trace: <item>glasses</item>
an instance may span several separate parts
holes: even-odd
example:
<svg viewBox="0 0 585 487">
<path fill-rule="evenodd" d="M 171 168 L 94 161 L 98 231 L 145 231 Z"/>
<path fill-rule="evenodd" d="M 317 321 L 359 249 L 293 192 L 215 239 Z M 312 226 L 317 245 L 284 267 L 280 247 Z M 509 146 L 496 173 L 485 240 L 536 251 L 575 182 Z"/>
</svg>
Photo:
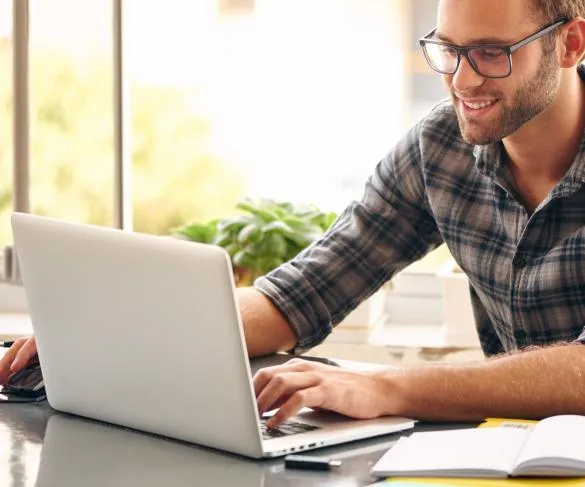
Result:
<svg viewBox="0 0 585 487">
<path fill-rule="evenodd" d="M 487 78 L 504 78 L 510 76 L 512 69 L 512 54 L 519 49 L 536 40 L 543 37 L 569 21 L 569 19 L 562 19 L 511 45 L 491 44 L 481 44 L 466 46 L 458 46 L 433 38 L 436 32 L 436 28 L 419 41 L 426 59 L 430 67 L 435 71 L 442 74 L 452 75 L 456 73 L 460 65 L 463 55 L 476 73 Z"/>
</svg>

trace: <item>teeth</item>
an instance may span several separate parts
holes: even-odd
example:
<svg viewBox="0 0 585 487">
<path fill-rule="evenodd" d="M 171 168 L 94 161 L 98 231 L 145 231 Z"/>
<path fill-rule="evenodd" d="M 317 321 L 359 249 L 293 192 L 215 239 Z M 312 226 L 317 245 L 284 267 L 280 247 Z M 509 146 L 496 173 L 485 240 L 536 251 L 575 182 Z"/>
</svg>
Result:
<svg viewBox="0 0 585 487">
<path fill-rule="evenodd" d="M 492 105 L 497 101 L 495 100 L 490 100 L 492 101 L 488 101 L 479 103 L 473 103 L 463 102 L 466 106 L 472 109 L 477 110 L 485 108 Z"/>
</svg>

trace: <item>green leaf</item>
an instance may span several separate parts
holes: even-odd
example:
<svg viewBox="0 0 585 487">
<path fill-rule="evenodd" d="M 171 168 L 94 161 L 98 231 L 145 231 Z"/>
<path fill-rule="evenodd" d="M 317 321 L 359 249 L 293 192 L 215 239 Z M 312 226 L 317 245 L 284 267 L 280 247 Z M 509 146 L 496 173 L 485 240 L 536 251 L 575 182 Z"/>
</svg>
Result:
<svg viewBox="0 0 585 487">
<path fill-rule="evenodd" d="M 283 202 L 274 202 L 271 209 L 281 218 L 291 214 L 295 212 L 294 207 L 291 203 Z"/>
<path fill-rule="evenodd" d="M 293 228 L 286 223 L 282 221 L 274 221 L 264 225 L 262 228 L 262 232 L 266 234 L 273 232 L 277 232 L 285 234 L 290 234 L 296 232 Z"/>
<path fill-rule="evenodd" d="M 297 244 L 293 242 L 290 242 L 287 247 L 287 253 L 284 259 L 286 261 L 290 260 L 297 256 L 300 252 L 306 248 L 305 244 L 302 246 Z"/>
<path fill-rule="evenodd" d="M 311 239 L 306 237 L 306 235 L 302 234 L 289 234 L 291 235 L 286 235 L 286 239 L 294 244 L 295 244 L 303 248 L 310 244 L 311 243 Z"/>
<path fill-rule="evenodd" d="M 308 231 L 311 227 L 311 223 L 300 218 L 295 216 L 291 216 L 289 217 L 283 218 L 283 221 L 291 227 L 298 232 L 304 232 Z"/>
<path fill-rule="evenodd" d="M 281 265 L 283 261 L 281 259 L 270 257 L 265 257 L 258 259 L 258 269 L 261 274 L 265 274 L 271 271 Z"/>
<path fill-rule="evenodd" d="M 218 231 L 224 232 L 225 231 L 230 232 L 232 231 L 237 232 L 251 221 L 250 216 L 243 215 L 239 215 L 234 217 L 226 218 L 218 222 L 217 227 Z"/>
<path fill-rule="evenodd" d="M 262 243 L 263 254 L 272 257 L 283 260 L 287 253 L 287 249 L 288 247 L 287 242 L 284 236 L 278 233 L 271 233 L 266 236 Z"/>
<path fill-rule="evenodd" d="M 218 232 L 217 232 L 214 238 L 212 243 L 219 246 L 224 248 L 233 242 L 234 240 L 233 236 L 228 232 L 224 231 L 220 231 Z"/>
<path fill-rule="evenodd" d="M 245 202 L 241 202 L 236 205 L 237 208 L 247 212 L 261 219 L 262 221 L 267 222 L 278 220 L 278 215 L 273 212 L 272 211 L 253 206 L 252 204 Z"/>
<path fill-rule="evenodd" d="M 233 256 L 232 261 L 235 265 L 251 269 L 255 269 L 257 261 L 257 257 L 253 254 L 247 250 L 240 250 Z"/>
<path fill-rule="evenodd" d="M 235 243 L 227 244 L 224 248 L 228 254 L 229 254 L 232 259 L 232 263 L 233 261 L 235 256 L 241 249 L 239 245 Z"/>
<path fill-rule="evenodd" d="M 329 229 L 333 223 L 334 223 L 337 218 L 337 214 L 334 212 L 329 212 L 324 215 L 323 223 L 322 221 L 321 227 L 324 231 Z"/>
<path fill-rule="evenodd" d="M 172 234 L 184 237 L 192 241 L 205 243 L 209 243 L 213 240 L 216 230 L 214 226 L 211 226 L 205 223 L 192 223 L 172 230 Z"/>
<path fill-rule="evenodd" d="M 262 233 L 261 228 L 255 223 L 250 223 L 242 228 L 239 232 L 237 238 L 238 242 L 244 244 L 252 242 L 256 242 L 260 240 Z"/>
</svg>

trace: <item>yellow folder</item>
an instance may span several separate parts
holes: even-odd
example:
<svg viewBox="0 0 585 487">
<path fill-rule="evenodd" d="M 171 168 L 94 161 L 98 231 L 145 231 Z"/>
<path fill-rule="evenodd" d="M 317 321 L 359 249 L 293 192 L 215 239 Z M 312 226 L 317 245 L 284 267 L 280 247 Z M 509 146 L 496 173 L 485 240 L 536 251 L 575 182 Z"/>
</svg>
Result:
<svg viewBox="0 0 585 487">
<path fill-rule="evenodd" d="M 388 479 L 384 482 L 393 487 L 424 487 L 428 486 L 445 487 L 509 487 L 538 487 L 543 486 L 550 487 L 554 486 L 565 487 L 578 487 L 585 486 L 585 478 L 565 478 L 561 479 L 553 478 L 541 479 L 543 478 L 525 479 L 472 479 L 450 478 L 396 478 Z"/>
</svg>

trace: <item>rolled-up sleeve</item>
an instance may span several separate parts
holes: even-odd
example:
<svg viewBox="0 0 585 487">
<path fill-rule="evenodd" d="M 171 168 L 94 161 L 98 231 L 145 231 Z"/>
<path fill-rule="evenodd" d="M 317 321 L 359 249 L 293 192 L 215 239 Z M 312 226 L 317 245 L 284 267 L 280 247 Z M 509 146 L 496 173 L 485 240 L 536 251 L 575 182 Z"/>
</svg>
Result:
<svg viewBox="0 0 585 487">
<path fill-rule="evenodd" d="M 345 316 L 399 271 L 443 242 L 426 200 L 420 146 L 420 125 L 417 125 L 400 141 L 391 153 L 378 163 L 374 173 L 368 180 L 361 200 L 353 202 L 343 211 L 327 233 L 292 260 L 255 281 L 254 286 L 269 298 L 288 320 L 298 337 L 297 351 L 306 350 L 320 343 Z"/>
</svg>

